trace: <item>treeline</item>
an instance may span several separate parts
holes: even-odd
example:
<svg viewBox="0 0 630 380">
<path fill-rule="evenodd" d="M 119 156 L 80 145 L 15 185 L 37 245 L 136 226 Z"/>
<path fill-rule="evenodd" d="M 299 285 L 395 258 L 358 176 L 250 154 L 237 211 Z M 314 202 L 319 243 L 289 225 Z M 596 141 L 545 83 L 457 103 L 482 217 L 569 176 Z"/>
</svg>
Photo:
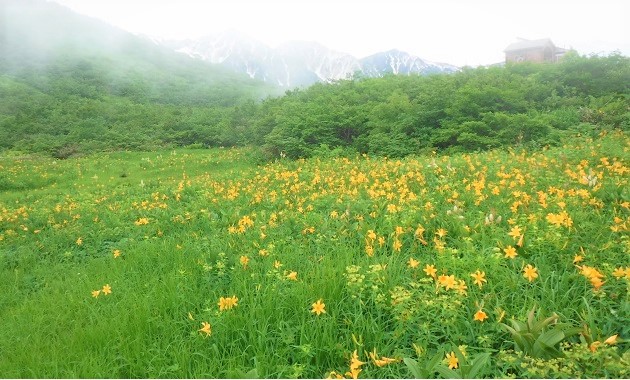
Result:
<svg viewBox="0 0 630 380">
<path fill-rule="evenodd" d="M 10 0 L 3 4 L 0 32 L 0 150 L 8 149 L 27 152 L 45 152 L 61 157 L 84 152 L 127 149 L 144 150 L 168 146 L 186 145 L 198 141 L 215 145 L 232 141 L 232 129 L 225 126 L 241 103 L 252 103 L 278 92 L 275 88 L 217 65 L 211 65 L 171 50 L 102 22 L 75 13 L 57 3 L 40 0 Z"/>
<path fill-rule="evenodd" d="M 518 64 L 501 67 L 466 69 L 456 74 L 421 77 L 392 76 L 380 79 L 354 79 L 329 85 L 319 84 L 302 91 L 289 92 L 284 97 L 263 101 L 253 122 L 255 142 L 265 148 L 271 157 L 282 152 L 292 157 L 308 156 L 339 147 L 365 153 L 398 157 L 430 150 L 469 151 L 522 144 L 556 144 L 565 130 L 577 129 L 585 131 L 601 128 L 630 128 L 630 58 L 615 54 L 605 57 L 582 57 L 572 54 L 558 64 Z"/>
<path fill-rule="evenodd" d="M 198 75 L 163 78 L 145 75 L 148 68 L 112 75 L 110 67 L 94 60 L 61 63 L 43 70 L 39 68 L 0 76 L 0 148 L 27 152 L 42 151 L 61 157 L 84 152 L 127 149 L 139 150 L 179 146 L 256 146 L 264 158 L 278 157 L 281 153 L 294 158 L 339 151 L 364 153 L 397 157 L 435 150 L 450 151 L 469 151 L 522 144 L 537 145 L 555 144 L 566 132 L 630 127 L 630 58 L 614 54 L 605 57 L 569 55 L 559 64 L 518 64 L 501 67 L 467 69 L 455 74 L 423 76 L 390 76 L 383 78 L 356 78 L 287 92 L 282 96 L 259 100 L 261 88 L 250 88 L 219 81 L 200 81 Z"/>
<path fill-rule="evenodd" d="M 101 56 L 77 58 L 74 54 L 61 54 L 44 59 L 27 59 L 0 60 L 0 150 L 14 150 L 26 152 L 44 152 L 61 157 L 79 153 L 110 150 L 148 150 L 168 146 L 179 146 L 199 142 L 207 145 L 236 144 L 232 136 L 235 128 L 230 126 L 243 104 L 253 104 L 276 90 L 220 68 L 208 69 L 208 65 L 188 60 L 161 61 L 154 66 L 143 61 L 120 63 L 129 56 L 106 60 Z M 21 66 L 14 62 L 24 62 Z"/>
</svg>

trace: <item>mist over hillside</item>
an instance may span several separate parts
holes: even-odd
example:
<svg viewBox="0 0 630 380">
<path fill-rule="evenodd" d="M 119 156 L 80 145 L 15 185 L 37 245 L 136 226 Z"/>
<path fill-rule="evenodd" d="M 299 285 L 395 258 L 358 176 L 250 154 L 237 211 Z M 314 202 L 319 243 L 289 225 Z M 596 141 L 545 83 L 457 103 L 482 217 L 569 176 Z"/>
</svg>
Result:
<svg viewBox="0 0 630 380">
<path fill-rule="evenodd" d="M 147 147 L 179 140 L 208 124 L 218 127 L 224 118 L 231 118 L 227 110 L 244 102 L 256 101 L 280 93 L 276 88 L 220 66 L 188 57 L 92 18 L 81 15 L 55 3 L 37 0 L 9 0 L 2 4 L 3 26 L 0 30 L 0 107 L 0 148 L 17 147 L 21 149 L 55 152 L 70 146 L 72 151 L 82 144 L 102 149 L 106 147 Z M 218 139 L 222 132 L 217 131 L 214 138 Z M 191 142 L 199 138 L 190 135 Z"/>
<path fill-rule="evenodd" d="M 4 5 L 5 24 L 2 30 L 2 56 L 0 60 L 0 70 L 40 89 L 45 89 L 44 84 L 35 78 L 47 76 L 49 80 L 43 82 L 51 85 L 60 77 L 76 81 L 74 70 L 79 70 L 85 78 L 92 78 L 91 90 L 104 94 L 129 97 L 137 101 L 155 101 L 168 103 L 233 104 L 239 97 L 250 94 L 260 98 L 265 96 L 272 89 L 243 75 L 239 75 L 222 67 L 191 59 L 149 42 L 144 39 L 95 19 L 77 14 L 55 3 L 33 0 L 22 1 L 10 0 Z M 80 81 L 74 86 L 83 87 Z"/>
</svg>

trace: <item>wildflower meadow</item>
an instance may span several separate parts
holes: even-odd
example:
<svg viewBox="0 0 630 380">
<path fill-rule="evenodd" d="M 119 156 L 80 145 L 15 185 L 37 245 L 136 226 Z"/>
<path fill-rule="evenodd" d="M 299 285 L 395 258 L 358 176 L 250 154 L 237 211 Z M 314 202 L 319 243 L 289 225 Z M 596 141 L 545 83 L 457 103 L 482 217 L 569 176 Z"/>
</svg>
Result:
<svg viewBox="0 0 630 380">
<path fill-rule="evenodd" d="M 59 160 L 37 155 L 0 157 L 0 369 L 2 377 L 215 378 L 408 378 L 413 377 L 628 378 L 630 365 L 630 140 L 624 132 L 608 132 L 592 138 L 578 137 L 561 146 L 541 149 L 510 148 L 448 156 L 438 154 L 392 159 L 363 155 L 278 161 L 259 166 L 246 148 L 181 149 L 152 152 L 114 152 Z"/>
</svg>

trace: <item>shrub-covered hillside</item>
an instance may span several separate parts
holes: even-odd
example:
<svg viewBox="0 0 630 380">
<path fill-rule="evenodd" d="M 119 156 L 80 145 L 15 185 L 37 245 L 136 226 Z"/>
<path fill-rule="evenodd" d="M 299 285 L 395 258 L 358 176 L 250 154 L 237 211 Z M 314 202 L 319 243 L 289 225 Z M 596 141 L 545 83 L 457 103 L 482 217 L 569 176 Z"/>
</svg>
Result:
<svg viewBox="0 0 630 380">
<path fill-rule="evenodd" d="M 272 155 L 282 151 L 293 157 L 308 156 L 321 150 L 322 143 L 330 148 L 345 147 L 361 152 L 398 157 L 424 150 L 443 149 L 467 151 L 527 143 L 552 144 L 558 141 L 562 131 L 574 128 L 584 131 L 602 128 L 628 128 L 630 124 L 630 59 L 619 55 L 604 57 L 581 57 L 573 54 L 559 64 L 519 64 L 502 67 L 467 69 L 452 75 L 397 77 L 343 81 L 331 85 L 319 84 L 306 90 L 287 93 L 284 97 L 264 102 L 253 122 L 257 125 L 256 141 L 263 143 Z"/>
<path fill-rule="evenodd" d="M 0 149 L 27 152 L 45 152 L 61 157 L 86 152 L 185 146 L 234 146 L 257 145 L 264 158 L 278 157 L 282 153 L 290 157 L 306 157 L 336 149 L 397 157 L 434 150 L 467 151 L 522 144 L 555 144 L 565 130 L 587 131 L 604 128 L 628 128 L 630 117 L 630 58 L 615 54 L 604 57 L 567 56 L 560 64 L 520 64 L 503 67 L 465 69 L 458 73 L 423 76 L 393 76 L 372 79 L 358 78 L 289 91 L 278 97 L 279 90 L 249 78 L 159 47 L 149 40 L 135 36 L 98 21 L 74 13 L 54 3 L 37 0 L 21 1 L 9 0 L 3 6 L 0 43 Z"/>
<path fill-rule="evenodd" d="M 158 46 L 149 40 L 131 34 L 94 19 L 76 14 L 52 2 L 11 0 L 2 4 L 0 38 L 0 150 L 43 151 L 58 154 L 80 151 L 128 149 L 147 149 L 165 145 L 185 145 L 198 140 L 216 144 L 235 144 L 225 125 L 231 123 L 238 105 L 260 99 L 279 91 L 264 84 L 215 65 L 207 64 Z"/>
</svg>

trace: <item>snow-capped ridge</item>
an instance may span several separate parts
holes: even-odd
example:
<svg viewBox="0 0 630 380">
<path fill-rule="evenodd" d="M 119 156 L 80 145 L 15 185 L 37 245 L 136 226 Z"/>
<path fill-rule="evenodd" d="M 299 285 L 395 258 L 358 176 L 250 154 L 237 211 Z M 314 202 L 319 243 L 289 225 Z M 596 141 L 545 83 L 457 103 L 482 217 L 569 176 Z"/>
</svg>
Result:
<svg viewBox="0 0 630 380">
<path fill-rule="evenodd" d="M 317 82 L 329 82 L 349 78 L 357 72 L 366 77 L 380 77 L 387 74 L 406 75 L 459 71 L 457 67 L 451 65 L 430 62 L 396 49 L 378 53 L 359 59 L 347 53 L 336 51 L 314 41 L 287 41 L 272 48 L 253 38 L 237 31 L 229 30 L 224 32 L 195 39 L 179 40 L 150 39 L 155 43 L 165 45 L 176 51 L 198 59 L 223 65 L 235 71 L 244 73 L 253 78 L 285 87 L 307 86 Z"/>
</svg>

